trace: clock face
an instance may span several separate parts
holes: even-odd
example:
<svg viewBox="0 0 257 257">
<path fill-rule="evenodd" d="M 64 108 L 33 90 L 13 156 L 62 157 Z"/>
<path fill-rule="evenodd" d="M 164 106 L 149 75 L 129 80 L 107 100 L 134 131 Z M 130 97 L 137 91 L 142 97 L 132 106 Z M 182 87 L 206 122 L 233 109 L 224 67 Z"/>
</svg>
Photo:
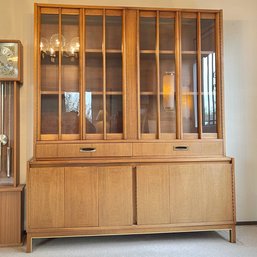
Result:
<svg viewBox="0 0 257 257">
<path fill-rule="evenodd" d="M 18 43 L 9 43 L 1 42 L 0 45 L 0 79 L 17 79 L 19 74 L 18 73 Z"/>
</svg>

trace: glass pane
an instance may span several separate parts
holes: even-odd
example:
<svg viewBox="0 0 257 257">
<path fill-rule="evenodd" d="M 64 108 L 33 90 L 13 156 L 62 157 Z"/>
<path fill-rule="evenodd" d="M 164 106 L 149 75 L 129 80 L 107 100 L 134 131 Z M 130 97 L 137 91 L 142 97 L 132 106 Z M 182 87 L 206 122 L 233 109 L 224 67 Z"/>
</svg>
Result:
<svg viewBox="0 0 257 257">
<path fill-rule="evenodd" d="M 157 110 L 156 95 L 141 95 L 141 101 L 140 99 L 141 104 L 141 108 L 140 112 L 141 116 L 141 133 L 156 133 L 157 129 Z"/>
<path fill-rule="evenodd" d="M 58 67 L 59 57 L 58 59 L 59 51 L 59 43 L 58 24 L 59 22 L 58 15 L 43 14 L 41 17 L 40 43 L 39 43 L 41 54 L 41 91 L 58 91 Z"/>
<path fill-rule="evenodd" d="M 65 39 L 66 43 L 63 48 L 62 61 L 62 90 L 69 92 L 79 91 L 79 51 L 80 47 L 79 30 L 79 15 L 62 15 L 62 33 Z"/>
<path fill-rule="evenodd" d="M 42 95 L 41 98 L 41 134 L 58 134 L 58 95 Z"/>
<path fill-rule="evenodd" d="M 103 33 L 103 20 L 102 16 L 86 16 L 86 33 L 85 31 L 86 39 L 86 49 L 102 49 Z"/>
<path fill-rule="evenodd" d="M 106 56 L 106 87 L 107 91 L 117 91 L 121 92 L 122 90 L 122 54 L 120 53 L 107 53 Z"/>
<path fill-rule="evenodd" d="M 141 54 L 140 57 L 140 87 L 141 92 L 156 92 L 157 78 L 156 74 L 157 72 L 156 63 L 156 59 L 155 54 Z"/>
<path fill-rule="evenodd" d="M 164 54 L 160 54 L 160 89 L 162 93 L 163 91 L 163 76 L 167 73 L 175 73 L 175 56 L 173 55 Z"/>
<path fill-rule="evenodd" d="M 122 133 L 123 129 L 123 122 L 122 103 L 122 96 L 120 95 L 108 95 L 107 98 L 107 116 L 106 127 L 107 133 Z"/>
<path fill-rule="evenodd" d="M 161 133 L 175 133 L 176 131 L 176 103 L 174 104 L 175 108 L 172 110 L 167 110 L 167 108 L 164 108 L 163 97 L 163 95 L 161 95 L 160 104 L 161 104 L 160 109 L 160 119 Z M 175 99 L 174 100 L 175 102 Z"/>
<path fill-rule="evenodd" d="M 62 97 L 62 134 L 79 134 L 79 117 L 80 101 L 79 96 L 80 96 L 78 92 L 64 92 L 64 94 Z"/>
<path fill-rule="evenodd" d="M 106 49 L 121 49 L 122 39 L 122 17 L 120 16 L 106 16 Z"/>
<path fill-rule="evenodd" d="M 196 51 L 197 49 L 197 21 L 196 19 L 186 18 L 182 18 L 182 43 L 181 41 L 182 47 L 182 51 Z"/>
<path fill-rule="evenodd" d="M 102 92 L 103 88 L 103 58 L 102 53 L 86 53 L 86 91 L 90 91 L 94 92 L 98 91 Z"/>
<path fill-rule="evenodd" d="M 202 19 L 201 22 L 201 45 L 202 51 L 210 51 L 215 52 L 215 20 L 213 19 Z"/>
<path fill-rule="evenodd" d="M 197 133 L 198 131 L 198 119 L 197 114 L 198 116 L 197 99 L 197 55 L 183 55 L 182 58 L 182 105 L 183 127 L 183 132 L 186 133 Z"/>
<path fill-rule="evenodd" d="M 175 48 L 175 22 L 174 18 L 160 18 L 159 28 L 160 38 L 160 47 L 159 45 L 160 50 L 174 50 Z"/>
<path fill-rule="evenodd" d="M 215 133 L 217 132 L 216 121 L 216 68 L 215 53 L 213 53 L 206 55 L 202 54 L 202 98 L 203 120 L 203 133 Z"/>
<path fill-rule="evenodd" d="M 140 49 L 143 50 L 155 50 L 156 46 L 156 18 L 154 17 L 140 17 Z"/>
<path fill-rule="evenodd" d="M 93 134 L 97 133 L 102 135 L 103 131 L 103 122 L 104 118 L 103 107 L 103 95 L 101 94 L 97 95 L 93 94 L 90 92 L 86 92 L 85 95 L 86 115 L 86 133 Z"/>
</svg>

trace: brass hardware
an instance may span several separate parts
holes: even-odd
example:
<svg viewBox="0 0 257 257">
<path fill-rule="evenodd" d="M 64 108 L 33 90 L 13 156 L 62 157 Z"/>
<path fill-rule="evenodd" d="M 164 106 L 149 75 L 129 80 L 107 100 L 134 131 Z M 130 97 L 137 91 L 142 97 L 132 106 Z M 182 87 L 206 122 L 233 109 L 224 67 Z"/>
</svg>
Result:
<svg viewBox="0 0 257 257">
<path fill-rule="evenodd" d="M 83 153 L 91 153 L 96 152 L 96 148 L 93 148 L 88 147 L 84 148 L 80 148 L 80 152 Z"/>
</svg>

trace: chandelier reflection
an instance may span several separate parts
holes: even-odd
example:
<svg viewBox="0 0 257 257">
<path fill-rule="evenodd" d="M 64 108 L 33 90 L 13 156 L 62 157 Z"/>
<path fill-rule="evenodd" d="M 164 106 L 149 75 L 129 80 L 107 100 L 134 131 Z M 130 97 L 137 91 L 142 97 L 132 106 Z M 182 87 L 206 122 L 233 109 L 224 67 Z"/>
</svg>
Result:
<svg viewBox="0 0 257 257">
<path fill-rule="evenodd" d="M 47 38 L 41 37 L 39 45 L 40 49 L 42 58 L 43 60 L 46 56 L 50 56 L 50 61 L 54 63 L 55 62 L 57 57 L 58 57 L 58 52 L 61 51 L 62 55 L 68 58 L 73 62 L 79 57 L 80 42 L 79 37 L 74 37 L 69 41 L 71 42 L 66 42 L 65 36 L 61 35 L 61 37 L 58 33 L 52 35 L 49 40 Z"/>
</svg>

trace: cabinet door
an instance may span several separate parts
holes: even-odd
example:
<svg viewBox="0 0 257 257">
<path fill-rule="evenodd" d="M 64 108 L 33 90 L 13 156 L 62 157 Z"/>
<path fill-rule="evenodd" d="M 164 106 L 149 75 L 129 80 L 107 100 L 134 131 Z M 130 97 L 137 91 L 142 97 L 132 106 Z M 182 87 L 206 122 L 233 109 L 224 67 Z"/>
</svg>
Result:
<svg viewBox="0 0 257 257">
<path fill-rule="evenodd" d="M 29 228 L 51 228 L 64 227 L 64 168 L 31 168 L 29 172 L 29 185 L 28 189 L 29 199 Z"/>
<path fill-rule="evenodd" d="M 137 222 L 139 225 L 146 224 L 165 224 L 170 223 L 170 207 L 169 192 L 170 188 L 169 183 L 169 172 L 168 165 L 157 166 L 153 165 L 152 166 L 141 166 L 137 167 Z"/>
<path fill-rule="evenodd" d="M 133 221 L 132 191 L 132 167 L 127 167 L 118 166 L 116 167 L 104 167 L 98 168 L 99 174 L 99 226 L 107 226 L 128 225 L 132 225 Z"/>
<path fill-rule="evenodd" d="M 171 217 L 171 224 L 180 223 L 188 223 L 199 222 L 203 221 L 204 217 L 204 213 L 203 198 L 204 197 L 203 186 L 202 184 L 204 175 L 200 164 L 191 164 L 187 165 L 169 165 L 170 173 L 170 195 Z"/>
<path fill-rule="evenodd" d="M 71 167 L 69 168 L 65 168 L 65 227 L 70 227 L 93 226 L 98 226 L 98 178 L 97 169 L 94 167 Z"/>
<path fill-rule="evenodd" d="M 227 222 L 233 220 L 232 205 L 232 178 L 231 165 L 222 163 L 210 164 L 203 164 L 170 165 L 170 194 L 171 216 L 171 223 L 189 223 L 212 222 Z"/>
</svg>

